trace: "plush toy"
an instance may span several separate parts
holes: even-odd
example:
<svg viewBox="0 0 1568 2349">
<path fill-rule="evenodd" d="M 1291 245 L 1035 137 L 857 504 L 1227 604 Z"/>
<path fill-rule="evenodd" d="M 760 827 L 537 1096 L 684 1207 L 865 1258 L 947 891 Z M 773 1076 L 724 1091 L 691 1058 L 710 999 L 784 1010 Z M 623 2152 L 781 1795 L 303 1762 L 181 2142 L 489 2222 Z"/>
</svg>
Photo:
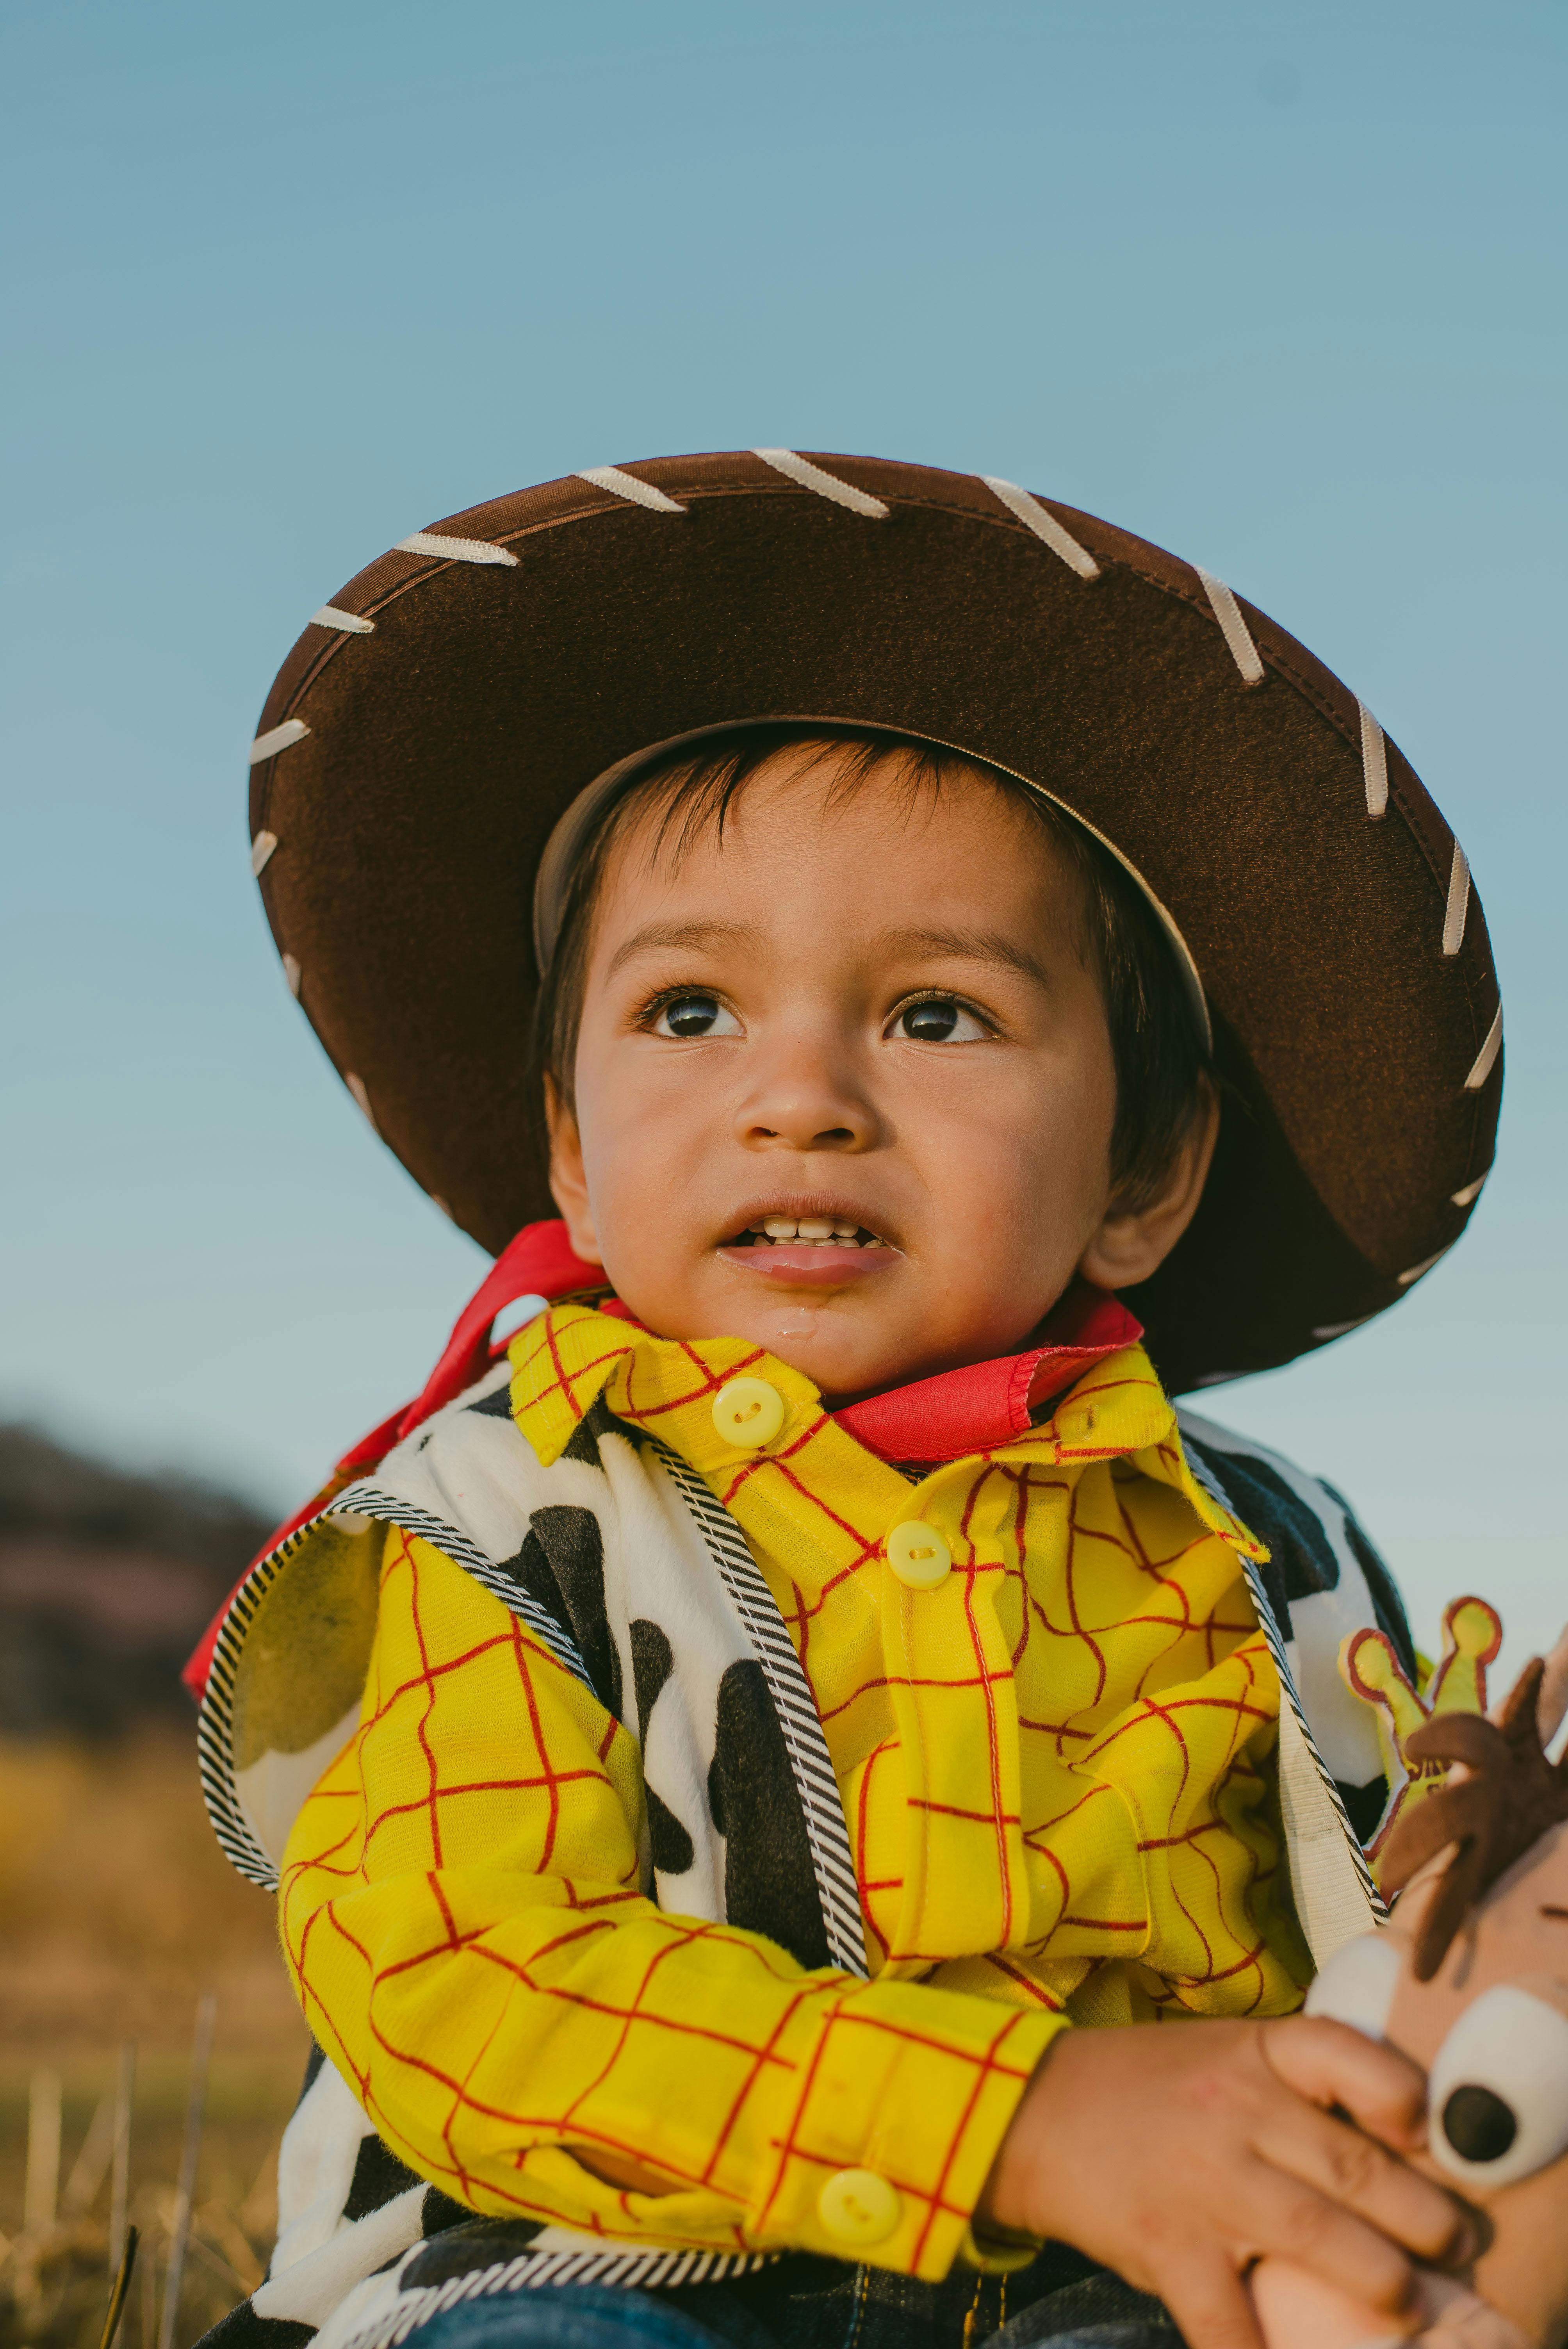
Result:
<svg viewBox="0 0 1568 2349">
<path fill-rule="evenodd" d="M 1568 1759 L 1553 1764 L 1544 1752 L 1568 1709 L 1568 1632 L 1547 1661 L 1533 1660 L 1491 1719 L 1485 1716 L 1485 1666 L 1498 1651 L 1498 1619 L 1481 1601 L 1462 1600 L 1445 1617 L 1445 1656 L 1422 1699 L 1409 1684 L 1380 1633 L 1357 1633 L 1341 1661 L 1348 1684 L 1380 1707 L 1399 1764 L 1395 1800 L 1372 1848 L 1381 1889 L 1399 1897 L 1388 1927 L 1342 1944 L 1312 1985 L 1307 2012 L 1342 2020 L 1408 2053 L 1428 2070 L 1429 2140 L 1417 2164 L 1476 2211 L 1483 2248 L 1462 2276 L 1420 2270 L 1418 2302 L 1402 2327 L 1284 2261 L 1265 2260 L 1252 2273 L 1253 2302 L 1269 2349 L 1374 2349 L 1413 2335 L 1422 2349 L 1563 2349 L 1568 2341 Z"/>
</svg>

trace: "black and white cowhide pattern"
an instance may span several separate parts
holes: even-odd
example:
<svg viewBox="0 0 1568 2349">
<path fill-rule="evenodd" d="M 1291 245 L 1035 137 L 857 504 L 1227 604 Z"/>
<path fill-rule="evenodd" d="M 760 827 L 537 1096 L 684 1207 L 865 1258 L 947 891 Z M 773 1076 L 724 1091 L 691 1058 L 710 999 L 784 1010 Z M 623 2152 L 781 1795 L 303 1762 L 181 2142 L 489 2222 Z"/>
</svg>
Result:
<svg viewBox="0 0 1568 2349">
<path fill-rule="evenodd" d="M 1338 1658 L 1345 1637 L 1366 1625 L 1386 1630 L 1412 1676 L 1417 1671 L 1414 1645 L 1402 1601 L 1390 1572 L 1340 1494 L 1251 1438 L 1236 1435 L 1183 1409 L 1176 1413 L 1187 1453 L 1196 1471 L 1208 1473 L 1234 1513 L 1266 1544 L 1272 1556 L 1258 1574 L 1283 1640 L 1284 1660 L 1321 1760 L 1362 1843 L 1370 1842 L 1389 1796 L 1376 1723 L 1368 1708 L 1354 1697 L 1339 1675 Z"/>
<path fill-rule="evenodd" d="M 680 1485 L 691 1473 L 595 1404 L 552 1467 L 543 1467 L 511 1418 L 505 1361 L 337 1497 L 333 1516 L 395 1524 L 427 1537 L 533 1629 L 639 1743 L 645 1789 L 643 1889 L 670 1912 L 730 1922 L 775 1940 L 808 1968 L 832 1962 L 864 1972 L 852 1864 L 824 1738 L 779 1614 L 731 1520 L 717 1549 Z M 327 2348 L 380 2326 L 406 2327 L 482 2276 L 486 2291 L 569 2278 L 645 2283 L 743 2271 L 761 2263 L 757 2256 L 606 2249 L 591 2237 L 518 2220 L 481 2220 L 421 2182 L 384 2146 L 339 2074 L 318 2052 L 280 2154 L 280 2234 L 266 2282 L 222 2329 L 235 2337 L 263 2326 L 277 2349 L 295 2349 L 280 2328 L 322 2328 Z M 425 2257 L 426 2238 L 439 2234 L 441 2251 Z M 309 1571 L 304 1550 L 291 1570 Z"/>
<path fill-rule="evenodd" d="M 334 1511 L 422 1532 L 527 1622 L 639 1742 L 646 1795 L 644 1889 L 671 1912 L 727 1920 L 775 1940 L 808 1967 L 831 1962 L 863 1972 L 848 1840 L 822 1734 L 782 1624 L 734 1524 L 686 1468 L 595 1404 L 557 1462 L 545 1470 L 511 1419 L 509 1366 L 503 1361 L 337 1499 Z M 692 2282 L 765 2263 L 759 2257 L 605 2250 L 592 2238 L 521 2220 L 479 2218 L 418 2178 L 382 2143 L 345 2082 L 317 2051 L 280 2155 L 280 2232 L 266 2282 L 208 2338 L 207 2349 L 387 2349 L 456 2300 L 569 2280 L 650 2284 Z M 1337 1494 L 1251 1442 L 1182 1413 L 1182 1432 L 1195 1469 L 1272 1549 L 1253 1588 L 1284 1675 L 1300 1682 L 1315 1769 L 1357 1822 L 1375 1818 L 1386 1797 L 1372 1727 L 1344 1702 L 1334 1663 L 1344 1632 L 1376 1620 L 1410 1654 L 1408 1631 L 1392 1581 Z"/>
<path fill-rule="evenodd" d="M 831 1959 L 800 1791 L 772 1688 L 736 1596 L 660 1451 L 595 1402 L 552 1467 L 544 1469 L 511 1416 L 509 1367 L 503 1362 L 458 1404 L 438 1415 L 338 1500 L 339 1508 L 431 1527 L 437 1545 L 477 1572 L 482 1552 L 484 1585 L 511 1606 L 525 1600 L 566 1632 L 583 1680 L 640 1745 L 647 1814 L 645 1889 L 669 1911 L 733 1923 L 769 1936 L 810 1967 Z M 770 1613 L 777 1611 L 740 1545 L 740 1572 L 750 1572 Z M 462 1534 L 461 1545 L 439 1539 L 443 1524 Z"/>
</svg>

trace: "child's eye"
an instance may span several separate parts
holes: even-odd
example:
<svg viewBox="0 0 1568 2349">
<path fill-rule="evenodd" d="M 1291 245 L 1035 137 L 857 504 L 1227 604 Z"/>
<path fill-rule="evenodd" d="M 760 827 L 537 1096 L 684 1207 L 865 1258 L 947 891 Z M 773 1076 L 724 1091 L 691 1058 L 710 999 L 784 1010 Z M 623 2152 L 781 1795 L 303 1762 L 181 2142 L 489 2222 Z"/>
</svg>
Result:
<svg viewBox="0 0 1568 2349">
<path fill-rule="evenodd" d="M 892 1035 L 923 1042 L 962 1042 L 984 1040 L 989 1032 L 978 1018 L 954 998 L 934 996 L 908 1005 L 894 1017 Z"/>
<path fill-rule="evenodd" d="M 654 1034 L 675 1038 L 693 1038 L 740 1033 L 739 1021 L 713 995 L 695 990 L 666 999 L 658 1010 L 651 1025 Z"/>
</svg>

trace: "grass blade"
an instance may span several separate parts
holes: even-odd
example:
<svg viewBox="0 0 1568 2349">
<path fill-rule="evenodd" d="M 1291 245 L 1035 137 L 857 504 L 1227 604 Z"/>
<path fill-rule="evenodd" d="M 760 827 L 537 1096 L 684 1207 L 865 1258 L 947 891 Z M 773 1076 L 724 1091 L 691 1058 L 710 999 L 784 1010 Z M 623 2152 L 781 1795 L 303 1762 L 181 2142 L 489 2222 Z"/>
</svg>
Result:
<svg viewBox="0 0 1568 2349">
<path fill-rule="evenodd" d="M 158 2349 L 173 2349 L 193 2202 L 216 2009 L 215 1996 L 209 1992 L 199 2002 L 192 2049 L 185 2132 L 160 2313 Z"/>
<path fill-rule="evenodd" d="M 125 2247 L 111 2288 L 108 2310 L 98 2349 L 111 2349 L 122 2313 L 135 2261 L 139 2235 L 137 2229 L 130 2227 L 127 2232 Z"/>
<path fill-rule="evenodd" d="M 129 2200 L 129 2155 L 137 2051 L 133 2041 L 121 2044 L 116 2087 L 108 2238 L 108 2260 L 111 2275 L 118 2272 L 126 2250 Z"/>
<path fill-rule="evenodd" d="M 58 2073 L 40 2069 L 33 2073 L 30 2083 L 27 2155 L 24 2195 L 24 2235 L 39 2242 L 53 2230 L 57 2212 L 61 2134 L 61 2081 Z"/>
</svg>

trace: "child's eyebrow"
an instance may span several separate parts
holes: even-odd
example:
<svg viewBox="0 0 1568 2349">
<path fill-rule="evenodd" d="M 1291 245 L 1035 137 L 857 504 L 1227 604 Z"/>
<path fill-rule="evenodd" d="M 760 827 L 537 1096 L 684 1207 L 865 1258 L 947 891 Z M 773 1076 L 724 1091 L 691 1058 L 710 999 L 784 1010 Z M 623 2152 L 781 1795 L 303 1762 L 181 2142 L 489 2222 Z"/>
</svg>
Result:
<svg viewBox="0 0 1568 2349">
<path fill-rule="evenodd" d="M 1048 974 L 1041 961 L 1004 933 L 934 926 L 909 927 L 900 924 L 870 941 L 865 951 L 868 958 L 905 963 L 947 957 L 990 963 L 1012 968 L 1043 987 L 1050 985 Z M 606 979 L 640 954 L 651 950 L 738 952 L 756 956 L 765 949 L 761 934 L 750 925 L 693 920 L 686 923 L 654 922 L 641 926 L 623 941 L 613 955 L 606 972 Z"/>
<path fill-rule="evenodd" d="M 761 943 L 759 934 L 749 926 L 707 921 L 682 923 L 651 923 L 633 932 L 614 953 L 605 976 L 611 978 L 627 962 L 648 949 L 757 951 Z"/>
<path fill-rule="evenodd" d="M 950 957 L 1004 965 L 1046 987 L 1051 982 L 1044 963 L 1003 933 L 936 927 L 908 928 L 902 925 L 887 931 L 875 944 L 875 951 L 895 961 Z"/>
</svg>

